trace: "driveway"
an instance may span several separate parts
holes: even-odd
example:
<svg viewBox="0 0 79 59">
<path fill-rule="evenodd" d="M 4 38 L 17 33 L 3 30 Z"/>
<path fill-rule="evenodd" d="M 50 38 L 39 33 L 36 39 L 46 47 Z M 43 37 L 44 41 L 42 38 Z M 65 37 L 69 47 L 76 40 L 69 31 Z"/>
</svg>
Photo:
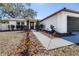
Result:
<svg viewBox="0 0 79 59">
<path fill-rule="evenodd" d="M 69 45 L 77 43 L 79 43 L 79 33 L 72 33 L 75 35 L 71 36 L 59 38 L 56 38 L 52 39 L 41 33 L 40 32 L 32 31 L 37 38 L 42 44 L 45 48 L 46 49 L 48 50 L 57 48 Z"/>
<path fill-rule="evenodd" d="M 73 32 L 71 36 L 63 37 L 62 36 L 63 39 L 73 43 L 79 43 L 79 32 Z"/>
</svg>

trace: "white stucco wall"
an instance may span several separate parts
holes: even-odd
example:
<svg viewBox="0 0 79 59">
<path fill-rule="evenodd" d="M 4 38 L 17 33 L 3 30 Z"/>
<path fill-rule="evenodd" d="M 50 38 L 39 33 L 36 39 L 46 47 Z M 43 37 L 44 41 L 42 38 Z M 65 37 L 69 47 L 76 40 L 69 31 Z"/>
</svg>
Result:
<svg viewBox="0 0 79 59">
<path fill-rule="evenodd" d="M 61 12 L 51 17 L 46 19 L 47 20 L 45 20 L 40 23 L 45 25 L 45 29 L 47 30 L 51 30 L 50 27 L 50 25 L 53 25 L 54 26 L 56 31 L 61 33 L 65 32 L 65 27 L 63 27 L 67 25 L 65 25 L 66 21 L 65 23 L 66 19 L 64 18 L 66 18 L 63 14 L 63 12 Z M 64 20 L 63 21 L 63 19 L 64 19 Z M 63 24 L 64 24 L 64 25 L 63 26 Z"/>
<path fill-rule="evenodd" d="M 9 21 L 9 24 L 12 25 L 16 25 L 16 21 Z"/>
<path fill-rule="evenodd" d="M 52 16 L 54 17 L 51 17 L 47 19 L 42 22 L 45 26 L 46 31 L 47 30 L 51 30 L 50 28 L 50 24 L 51 25 L 55 26 L 56 29 L 56 18 L 57 20 L 56 16 Z"/>
<path fill-rule="evenodd" d="M 66 14 L 65 16 L 63 12 L 59 12 L 61 13 L 58 13 L 57 17 L 56 21 L 57 19 L 57 23 L 56 27 L 57 25 L 56 31 L 62 33 L 66 33 L 67 31 L 67 19 Z"/>
<path fill-rule="evenodd" d="M 8 30 L 8 24 L 1 24 L 0 26 L 0 30 Z"/>
<path fill-rule="evenodd" d="M 64 25 L 63 28 L 63 32 L 65 32 L 66 34 L 67 30 L 67 16 L 74 17 L 79 17 L 79 14 L 70 12 L 64 11 L 62 11 L 62 18 L 63 16 L 62 20 L 64 20 L 63 23 L 64 24 L 60 23 L 63 25 Z"/>
<path fill-rule="evenodd" d="M 53 16 L 48 18 L 41 22 L 41 24 L 44 24 L 45 25 L 45 29 L 48 30 L 50 30 L 50 25 L 53 25 L 54 26 L 56 31 L 60 33 L 67 33 L 67 16 L 78 17 L 79 17 L 79 14 L 75 13 L 68 12 L 64 11 L 61 11 L 61 12 Z"/>
<path fill-rule="evenodd" d="M 9 21 L 9 25 L 15 25 L 15 28 L 13 29 L 16 29 L 16 21 Z"/>
</svg>

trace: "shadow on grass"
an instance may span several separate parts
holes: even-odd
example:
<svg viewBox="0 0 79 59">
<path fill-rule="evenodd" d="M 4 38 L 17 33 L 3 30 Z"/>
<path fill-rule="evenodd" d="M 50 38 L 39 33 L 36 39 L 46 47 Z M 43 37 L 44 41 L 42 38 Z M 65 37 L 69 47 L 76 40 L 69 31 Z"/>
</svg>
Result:
<svg viewBox="0 0 79 59">
<path fill-rule="evenodd" d="M 25 50 L 24 50 L 21 52 L 20 53 L 21 56 L 29 56 L 28 49 L 27 49 Z"/>
<path fill-rule="evenodd" d="M 79 46 L 79 43 L 76 43 L 77 46 Z"/>
<path fill-rule="evenodd" d="M 0 30 L 0 32 L 12 32 L 12 30 L 5 30 Z M 17 30 L 13 30 L 14 31 L 19 31 Z"/>
</svg>

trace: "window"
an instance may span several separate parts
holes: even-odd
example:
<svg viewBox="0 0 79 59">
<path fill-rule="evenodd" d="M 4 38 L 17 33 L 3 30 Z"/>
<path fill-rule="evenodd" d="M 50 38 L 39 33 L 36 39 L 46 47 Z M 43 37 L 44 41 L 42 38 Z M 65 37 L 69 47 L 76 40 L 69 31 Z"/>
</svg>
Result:
<svg viewBox="0 0 79 59">
<path fill-rule="evenodd" d="M 17 22 L 17 25 L 20 25 L 20 22 Z"/>
<path fill-rule="evenodd" d="M 24 25 L 24 22 L 21 22 L 21 25 Z"/>
</svg>

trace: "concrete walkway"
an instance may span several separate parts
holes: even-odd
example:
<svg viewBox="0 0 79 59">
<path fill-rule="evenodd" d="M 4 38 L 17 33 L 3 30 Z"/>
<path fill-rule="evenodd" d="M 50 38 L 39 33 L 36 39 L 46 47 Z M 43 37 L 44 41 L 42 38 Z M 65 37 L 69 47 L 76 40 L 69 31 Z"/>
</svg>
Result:
<svg viewBox="0 0 79 59">
<path fill-rule="evenodd" d="M 56 38 L 52 39 L 41 33 L 40 32 L 32 31 L 37 38 L 47 50 L 53 49 L 65 46 L 69 45 L 74 44 L 73 42 L 60 38 Z M 77 41 L 78 43 L 79 41 L 79 40 Z"/>
</svg>

